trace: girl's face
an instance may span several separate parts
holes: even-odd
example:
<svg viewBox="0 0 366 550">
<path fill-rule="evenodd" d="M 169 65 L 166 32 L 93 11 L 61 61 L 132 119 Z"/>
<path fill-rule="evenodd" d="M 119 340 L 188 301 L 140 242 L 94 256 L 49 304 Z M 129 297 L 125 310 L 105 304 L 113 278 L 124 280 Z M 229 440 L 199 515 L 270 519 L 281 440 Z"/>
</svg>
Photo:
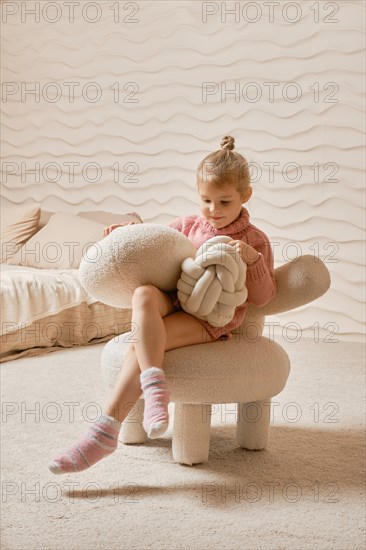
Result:
<svg viewBox="0 0 366 550">
<path fill-rule="evenodd" d="M 237 190 L 235 186 L 227 183 L 225 186 L 219 187 L 212 183 L 208 182 L 203 182 L 199 180 L 198 187 L 200 198 L 200 208 L 202 216 L 216 229 L 222 229 L 234 221 L 239 217 L 243 202 L 249 200 L 252 191 L 250 187 L 246 189 L 245 194 L 241 195 Z"/>
</svg>

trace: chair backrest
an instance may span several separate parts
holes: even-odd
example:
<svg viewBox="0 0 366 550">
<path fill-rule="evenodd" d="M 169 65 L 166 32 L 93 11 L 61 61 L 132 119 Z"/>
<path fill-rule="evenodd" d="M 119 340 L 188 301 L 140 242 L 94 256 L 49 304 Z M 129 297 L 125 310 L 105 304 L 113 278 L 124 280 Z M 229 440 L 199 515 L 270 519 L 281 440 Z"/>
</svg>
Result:
<svg viewBox="0 0 366 550">
<path fill-rule="evenodd" d="M 275 297 L 263 307 L 257 307 L 249 304 L 245 317 L 241 325 L 233 331 L 237 338 L 241 337 L 254 343 L 262 334 L 265 320 L 265 316 L 283 312 L 291 310 L 311 302 L 322 296 L 329 288 L 331 283 L 329 271 L 325 265 L 320 259 L 310 255 L 304 255 L 293 260 L 275 269 L 276 291 Z"/>
</svg>

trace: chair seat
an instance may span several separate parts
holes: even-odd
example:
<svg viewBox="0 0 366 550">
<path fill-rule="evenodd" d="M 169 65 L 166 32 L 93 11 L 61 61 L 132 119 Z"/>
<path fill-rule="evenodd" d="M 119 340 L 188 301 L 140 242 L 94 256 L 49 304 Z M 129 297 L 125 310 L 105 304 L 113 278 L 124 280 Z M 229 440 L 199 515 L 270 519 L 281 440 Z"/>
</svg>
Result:
<svg viewBox="0 0 366 550">
<path fill-rule="evenodd" d="M 261 336 L 255 343 L 241 339 L 236 342 L 235 337 L 231 340 L 215 342 L 188 346 L 166 352 L 163 365 L 169 388 L 171 402 L 191 404 L 214 403 L 242 403 L 265 400 L 280 393 L 285 386 L 290 370 L 289 358 L 283 348 L 271 340 Z M 102 354 L 101 363 L 103 377 L 108 386 L 112 388 L 120 370 L 123 366 L 124 356 L 128 345 L 130 333 L 126 333 L 110 341 L 105 347 Z"/>
</svg>

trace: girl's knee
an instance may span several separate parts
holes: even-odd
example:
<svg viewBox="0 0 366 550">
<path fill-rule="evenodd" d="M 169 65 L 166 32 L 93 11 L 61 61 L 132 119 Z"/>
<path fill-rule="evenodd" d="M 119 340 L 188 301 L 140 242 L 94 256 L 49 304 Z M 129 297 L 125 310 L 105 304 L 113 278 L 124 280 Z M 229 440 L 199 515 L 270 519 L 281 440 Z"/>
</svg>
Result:
<svg viewBox="0 0 366 550">
<path fill-rule="evenodd" d="M 132 308 L 136 311 L 149 313 L 151 311 L 158 313 L 163 317 L 175 310 L 170 296 L 152 285 L 143 285 L 135 289 L 132 299 Z"/>
<path fill-rule="evenodd" d="M 143 306 L 156 305 L 158 298 L 159 290 L 152 285 L 144 285 L 135 289 L 132 298 L 132 307 L 139 307 Z"/>
</svg>

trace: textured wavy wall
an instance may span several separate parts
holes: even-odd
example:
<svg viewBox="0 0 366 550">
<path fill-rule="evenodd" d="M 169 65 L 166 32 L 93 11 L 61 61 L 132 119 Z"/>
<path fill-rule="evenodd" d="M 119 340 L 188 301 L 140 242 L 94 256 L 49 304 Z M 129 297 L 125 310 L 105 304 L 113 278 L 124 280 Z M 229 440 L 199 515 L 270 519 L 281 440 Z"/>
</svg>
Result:
<svg viewBox="0 0 366 550">
<path fill-rule="evenodd" d="M 238 148 L 252 164 L 254 194 L 248 206 L 254 222 L 268 234 L 274 246 L 276 266 L 300 254 L 316 254 L 325 261 L 332 275 L 332 289 L 317 302 L 294 312 L 268 319 L 268 323 L 280 323 L 285 338 L 294 340 L 304 334 L 332 344 L 339 339 L 361 340 L 364 329 L 364 74 L 364 33 L 365 5 L 363 0 L 328 2 L 303 2 L 211 2 L 185 1 L 143 2 L 2 2 L 2 155 L 2 192 L 4 204 L 41 201 L 46 209 L 73 211 L 100 209 L 118 212 L 137 210 L 146 222 L 166 222 L 179 215 L 196 212 L 195 168 L 202 157 L 218 147 L 222 134 L 233 134 Z"/>
</svg>

